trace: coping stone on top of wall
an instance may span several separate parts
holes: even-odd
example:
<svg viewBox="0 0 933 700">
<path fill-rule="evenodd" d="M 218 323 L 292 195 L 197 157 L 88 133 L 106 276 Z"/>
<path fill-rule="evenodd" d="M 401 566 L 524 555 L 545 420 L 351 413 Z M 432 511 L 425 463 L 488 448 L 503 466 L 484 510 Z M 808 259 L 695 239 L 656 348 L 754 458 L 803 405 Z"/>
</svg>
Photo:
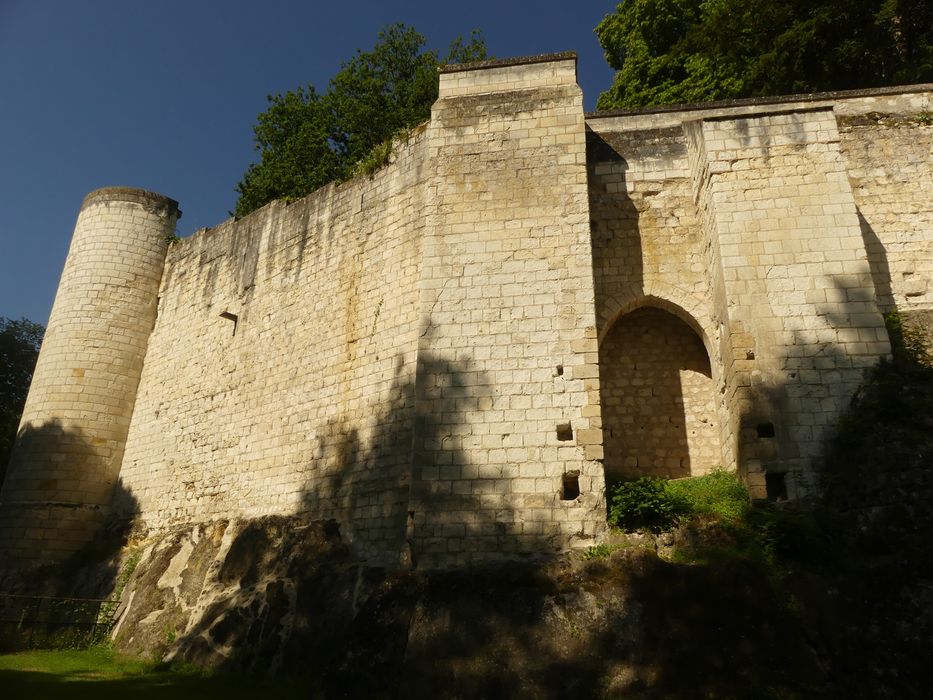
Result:
<svg viewBox="0 0 933 700">
<path fill-rule="evenodd" d="M 82 210 L 95 203 L 113 201 L 137 203 L 156 210 L 164 209 L 170 214 L 174 212 L 179 220 L 182 214 L 177 201 L 164 195 L 138 188 L 111 186 L 95 190 L 86 195 L 81 204 Z"/>
<path fill-rule="evenodd" d="M 563 52 L 549 53 L 517 57 L 506 59 L 494 59 L 465 63 L 444 64 L 438 67 L 438 72 L 441 74 L 489 69 L 558 61 L 565 60 L 577 60 L 577 53 L 573 50 Z"/>
<path fill-rule="evenodd" d="M 848 90 L 733 99 L 705 102 L 676 104 L 606 110 L 585 113 L 587 119 L 638 115 L 752 106 L 799 102 L 815 102 L 890 95 L 897 95 L 929 91 L 933 91 L 933 82 L 919 84 Z"/>
<path fill-rule="evenodd" d="M 735 113 L 729 113 L 717 115 L 711 115 L 692 120 L 685 120 L 685 124 L 691 121 L 708 122 L 719 122 L 734 121 L 767 117 L 771 117 L 795 114 L 826 112 L 833 112 L 832 106 L 822 105 L 816 106 L 785 109 L 764 109 L 760 111 Z"/>
</svg>

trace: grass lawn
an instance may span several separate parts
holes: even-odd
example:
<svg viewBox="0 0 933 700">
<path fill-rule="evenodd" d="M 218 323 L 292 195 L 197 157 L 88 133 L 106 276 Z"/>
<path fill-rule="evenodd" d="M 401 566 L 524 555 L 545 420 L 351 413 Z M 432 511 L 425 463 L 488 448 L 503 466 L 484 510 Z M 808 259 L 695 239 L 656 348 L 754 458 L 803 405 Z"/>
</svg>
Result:
<svg viewBox="0 0 933 700">
<path fill-rule="evenodd" d="M 96 700 L 146 700 L 158 698 L 162 700 L 182 700 L 186 698 L 236 700 L 242 698 L 272 700 L 309 697 L 309 691 L 303 683 L 294 679 L 270 679 L 208 673 L 192 669 L 159 668 L 152 662 L 117 655 L 105 648 L 93 648 L 88 650 L 34 651 L 0 655 L 0 695 L 11 700 L 39 700 L 65 698 L 92 698 Z"/>
</svg>

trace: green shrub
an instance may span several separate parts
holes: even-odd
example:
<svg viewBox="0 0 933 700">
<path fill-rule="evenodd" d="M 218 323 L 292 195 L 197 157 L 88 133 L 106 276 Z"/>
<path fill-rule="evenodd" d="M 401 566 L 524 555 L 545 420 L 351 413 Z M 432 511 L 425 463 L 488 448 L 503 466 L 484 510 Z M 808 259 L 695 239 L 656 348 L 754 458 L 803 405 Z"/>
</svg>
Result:
<svg viewBox="0 0 933 700">
<path fill-rule="evenodd" d="M 376 171 L 389 164 L 393 151 L 393 140 L 389 139 L 374 146 L 371 151 L 353 166 L 350 170 L 350 177 L 356 177 L 364 175 L 372 177 Z"/>
<path fill-rule="evenodd" d="M 396 144 L 403 141 L 407 143 L 411 137 L 413 130 L 409 129 L 402 129 L 396 131 L 390 138 L 377 144 L 362 158 L 349 169 L 349 177 L 367 176 L 372 177 L 377 171 L 390 163 L 395 149 Z"/>
<path fill-rule="evenodd" d="M 688 501 L 671 487 L 671 482 L 659 478 L 643 477 L 635 480 L 620 483 L 611 490 L 609 516 L 609 523 L 628 531 L 642 529 L 659 532 L 672 528 L 686 515 L 690 513 L 690 506 Z"/>
<path fill-rule="evenodd" d="M 711 514 L 724 521 L 737 522 L 745 517 L 749 509 L 749 500 L 744 486 L 737 475 L 719 469 L 705 476 L 674 481 L 647 477 L 621 483 L 610 489 L 609 523 L 626 530 L 643 529 L 659 532 L 675 526 L 685 517 L 698 514 Z"/>
<path fill-rule="evenodd" d="M 705 476 L 674 481 L 669 484 L 670 490 L 688 504 L 689 512 L 715 515 L 722 519 L 735 522 L 744 518 L 750 508 L 747 490 L 736 474 L 718 469 Z"/>
<path fill-rule="evenodd" d="M 609 544 L 603 543 L 591 546 L 584 550 L 581 555 L 582 559 L 587 560 L 603 559 L 609 557 L 613 550 Z"/>
<path fill-rule="evenodd" d="M 800 564 L 815 565 L 831 564 L 836 555 L 833 544 L 831 530 L 825 523 L 820 523 L 811 515 L 780 509 L 766 507 L 750 511 L 748 515 L 747 526 L 754 535 L 765 559 L 772 564 L 785 565 L 792 562 Z"/>
</svg>

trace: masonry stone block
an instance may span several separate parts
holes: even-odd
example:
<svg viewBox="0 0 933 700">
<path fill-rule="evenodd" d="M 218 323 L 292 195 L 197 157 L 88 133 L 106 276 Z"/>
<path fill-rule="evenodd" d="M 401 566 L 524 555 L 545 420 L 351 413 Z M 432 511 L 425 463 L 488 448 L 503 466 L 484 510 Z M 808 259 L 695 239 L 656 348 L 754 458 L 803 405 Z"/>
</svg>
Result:
<svg viewBox="0 0 933 700">
<path fill-rule="evenodd" d="M 933 127 L 916 116 L 933 101 L 931 86 L 584 115 L 573 53 L 445 67 L 431 120 L 394 145 L 389 164 L 371 176 L 325 187 L 294 203 L 272 202 L 258 211 L 169 244 L 179 213 L 175 201 L 138 190 L 110 188 L 89 194 L 81 210 L 0 502 L 0 556 L 5 565 L 37 564 L 66 558 L 89 540 L 106 518 L 132 518 L 141 534 L 271 514 L 331 521 L 357 556 L 377 565 L 437 567 L 556 552 L 597 542 L 605 529 L 605 481 L 648 475 L 686 478 L 720 467 L 741 473 L 753 497 L 766 497 L 778 474 L 790 499 L 818 493 L 820 458 L 836 423 L 871 367 L 890 352 L 882 314 L 896 310 L 928 331 L 933 305 Z"/>
</svg>

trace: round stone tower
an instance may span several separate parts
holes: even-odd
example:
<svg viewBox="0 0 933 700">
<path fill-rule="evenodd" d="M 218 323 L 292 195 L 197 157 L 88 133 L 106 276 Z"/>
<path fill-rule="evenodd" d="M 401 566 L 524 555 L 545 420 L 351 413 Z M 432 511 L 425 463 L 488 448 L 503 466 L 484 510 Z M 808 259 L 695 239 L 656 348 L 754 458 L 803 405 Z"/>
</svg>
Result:
<svg viewBox="0 0 933 700">
<path fill-rule="evenodd" d="M 180 214 L 175 200 L 138 189 L 106 188 L 89 193 L 82 204 L 19 428 L 17 440 L 0 496 L 0 567 L 58 561 L 86 545 L 103 522 L 116 487 L 149 335 L 155 322 L 159 289 L 167 247 Z"/>
</svg>

